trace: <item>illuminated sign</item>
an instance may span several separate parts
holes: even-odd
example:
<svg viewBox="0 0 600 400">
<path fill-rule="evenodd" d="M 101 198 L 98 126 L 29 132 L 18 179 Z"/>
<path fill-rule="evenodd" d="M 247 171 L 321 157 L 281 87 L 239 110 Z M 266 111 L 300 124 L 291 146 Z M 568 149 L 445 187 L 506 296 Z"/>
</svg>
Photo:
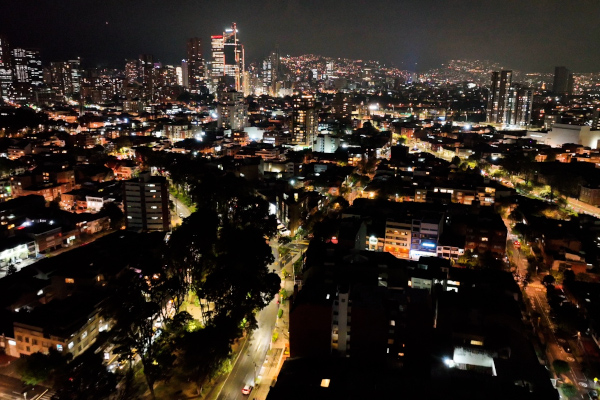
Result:
<svg viewBox="0 0 600 400">
<path fill-rule="evenodd" d="M 430 248 L 434 248 L 437 246 L 433 243 L 425 242 L 421 244 L 423 245 L 422 246 Z"/>
</svg>

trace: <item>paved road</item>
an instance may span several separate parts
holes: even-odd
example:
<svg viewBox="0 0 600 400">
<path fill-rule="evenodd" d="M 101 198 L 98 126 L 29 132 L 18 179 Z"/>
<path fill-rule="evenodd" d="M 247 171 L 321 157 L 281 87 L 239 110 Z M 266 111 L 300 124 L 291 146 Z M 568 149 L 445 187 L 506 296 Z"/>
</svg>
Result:
<svg viewBox="0 0 600 400">
<path fill-rule="evenodd" d="M 575 212 L 581 213 L 585 213 L 591 215 L 595 217 L 600 218 L 600 208 L 596 207 L 580 201 L 574 198 L 567 198 L 568 204 Z"/>
<path fill-rule="evenodd" d="M 275 298 L 269 305 L 257 314 L 258 327 L 245 342 L 232 370 L 224 384 L 217 398 L 219 400 L 228 400 L 253 398 L 252 392 L 248 397 L 240 392 L 245 385 L 254 385 L 255 380 L 262 372 L 262 368 L 271 343 L 279 306 Z M 278 264 L 277 242 L 274 239 L 271 244 L 275 258 L 274 263 L 269 267 L 279 273 L 281 270 Z"/>
<path fill-rule="evenodd" d="M 566 376 L 565 383 L 573 383 L 578 389 L 580 398 L 586 399 L 587 393 L 592 382 L 588 381 L 582 371 L 581 366 L 577 359 L 577 355 L 580 351 L 578 344 L 576 339 L 569 338 L 557 337 L 555 333 L 556 329 L 555 325 L 550 317 L 550 307 L 547 302 L 546 293 L 546 289 L 537 277 L 525 290 L 531 301 L 531 307 L 540 314 L 540 320 L 539 324 L 534 323 L 543 334 L 547 343 L 546 350 L 547 357 L 550 364 L 555 360 L 560 359 L 568 362 L 571 370 Z M 573 353 L 567 353 L 560 344 L 566 344 L 572 349 Z"/>
<path fill-rule="evenodd" d="M 171 225 L 174 226 L 182 224 L 182 219 L 190 216 L 191 212 L 187 206 L 182 202 L 172 195 L 170 193 L 170 199 L 174 204 L 176 208 L 172 211 L 171 220 Z"/>
<path fill-rule="evenodd" d="M 29 387 L 26 394 L 23 394 L 25 387 L 22 382 L 18 379 L 2 375 L 0 375 L 0 399 L 5 400 L 22 400 L 26 399 L 31 400 L 44 400 L 49 399 L 50 393 L 47 388 L 41 386 Z"/>
</svg>

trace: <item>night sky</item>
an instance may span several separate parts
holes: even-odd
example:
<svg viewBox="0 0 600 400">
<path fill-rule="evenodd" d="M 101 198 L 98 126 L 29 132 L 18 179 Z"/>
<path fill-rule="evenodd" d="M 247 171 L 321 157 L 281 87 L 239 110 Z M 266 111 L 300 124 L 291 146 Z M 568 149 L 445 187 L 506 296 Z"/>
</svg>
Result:
<svg viewBox="0 0 600 400">
<path fill-rule="evenodd" d="M 170 0 L 0 0 L 0 34 L 5 34 L 13 45 L 40 48 L 44 61 L 63 60 L 80 56 L 88 66 L 105 65 L 123 68 L 124 58 L 135 58 L 141 53 L 150 53 L 163 63 L 177 63 L 185 57 L 186 39 L 195 35 L 203 38 L 205 56 L 210 54 L 210 35 L 218 34 L 233 21 L 237 22 L 242 42 L 245 46 L 247 63 L 260 60 L 278 43 L 282 54 L 297 55 L 311 53 L 335 57 L 371 59 L 394 63 L 401 68 L 423 70 L 437 66 L 450 59 L 485 59 L 500 62 L 504 67 L 528 71 L 551 72 L 556 65 L 565 65 L 575 72 L 600 72 L 600 0 L 346 0 L 214 0 L 210 1 Z"/>
</svg>

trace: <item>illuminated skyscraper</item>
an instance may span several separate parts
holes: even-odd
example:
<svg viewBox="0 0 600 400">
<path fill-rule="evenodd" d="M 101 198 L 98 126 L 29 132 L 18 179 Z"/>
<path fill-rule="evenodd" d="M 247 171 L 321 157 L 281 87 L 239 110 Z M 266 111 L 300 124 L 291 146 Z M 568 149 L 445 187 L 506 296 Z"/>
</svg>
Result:
<svg viewBox="0 0 600 400">
<path fill-rule="evenodd" d="M 219 35 L 211 36 L 212 66 L 212 77 L 219 79 L 224 76 L 225 85 L 235 88 L 236 91 L 242 91 L 242 77 L 244 70 L 244 50 L 238 39 L 238 32 L 236 23 L 233 23 L 231 28 L 226 29 L 223 35 Z"/>
<path fill-rule="evenodd" d="M 4 36 L 0 36 L 0 97 L 8 98 L 12 89 L 13 75 L 12 62 L 12 58 L 8 41 Z"/>
<path fill-rule="evenodd" d="M 139 77 L 139 69 L 138 60 L 125 60 L 126 64 L 125 65 L 125 75 L 128 82 L 129 83 L 133 83 L 137 81 Z"/>
<path fill-rule="evenodd" d="M 16 101 L 23 102 L 33 98 L 33 89 L 43 84 L 43 71 L 38 51 L 29 49 L 16 48 L 12 50 L 13 62 L 13 77 L 14 81 L 13 86 L 14 90 L 11 97 Z"/>
<path fill-rule="evenodd" d="M 190 38 L 187 43 L 187 74 L 188 86 L 191 93 L 200 93 L 200 89 L 204 84 L 204 71 L 205 65 L 202 50 L 202 42 L 200 38 Z"/>
<path fill-rule="evenodd" d="M 488 97 L 487 116 L 487 122 L 501 124 L 506 123 L 506 117 L 505 113 L 508 108 L 508 96 L 512 81 L 512 71 L 508 70 L 504 70 L 500 71 L 496 71 L 492 73 L 492 81 Z"/>
<path fill-rule="evenodd" d="M 519 125 L 524 126 L 529 125 L 531 118 L 533 95 L 532 90 L 522 87 L 518 84 L 512 84 L 512 71 L 498 71 L 492 73 L 492 81 L 488 99 L 487 114 L 487 122 L 508 125 Z"/>
<path fill-rule="evenodd" d="M 153 56 L 149 54 L 140 54 L 138 61 L 139 73 L 139 77 L 141 81 L 142 87 L 142 96 L 147 100 L 152 100 L 154 95 L 154 65 Z"/>
<path fill-rule="evenodd" d="M 314 95 L 307 95 L 299 94 L 293 97 L 292 126 L 291 132 L 292 136 L 292 144 L 305 147 L 312 146 L 317 134 L 318 122 L 318 115 L 316 107 Z"/>
<path fill-rule="evenodd" d="M 76 93 L 79 93 L 81 88 L 81 82 L 80 59 L 72 60 L 64 62 L 51 62 L 47 77 L 48 82 L 52 88 L 54 90 L 62 96 L 71 96 Z"/>
<path fill-rule="evenodd" d="M 268 94 L 272 96 L 276 96 L 276 83 L 279 78 L 280 80 L 280 58 L 279 51 L 278 47 L 263 61 L 262 70 L 262 74 L 263 92 Z"/>
</svg>

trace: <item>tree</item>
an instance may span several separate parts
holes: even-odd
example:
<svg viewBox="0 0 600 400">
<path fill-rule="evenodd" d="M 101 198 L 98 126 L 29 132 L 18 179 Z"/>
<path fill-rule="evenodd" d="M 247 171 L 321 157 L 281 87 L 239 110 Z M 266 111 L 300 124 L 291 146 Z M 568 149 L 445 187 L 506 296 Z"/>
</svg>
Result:
<svg viewBox="0 0 600 400">
<path fill-rule="evenodd" d="M 466 250 L 463 255 L 459 256 L 458 261 L 458 263 L 464 265 L 468 267 L 473 268 L 478 265 L 478 260 L 474 256 L 472 251 L 470 250 Z"/>
<path fill-rule="evenodd" d="M 200 394 L 203 386 L 207 381 L 214 379 L 220 370 L 222 365 L 228 361 L 231 352 L 232 332 L 223 326 L 219 327 L 213 324 L 203 329 L 186 333 L 180 343 L 179 351 L 180 359 L 180 367 L 182 374 L 196 383 L 198 395 Z"/>
<path fill-rule="evenodd" d="M 574 397 L 577 395 L 577 388 L 572 384 L 564 383 L 560 388 L 563 394 L 569 398 Z"/>
<path fill-rule="evenodd" d="M 213 318 L 221 314 L 239 322 L 246 321 L 249 328 L 256 327 L 255 311 L 264 308 L 271 300 L 278 291 L 280 286 L 280 279 L 277 274 L 269 271 L 267 266 L 274 261 L 271 249 L 265 241 L 262 231 L 253 227 L 242 229 L 230 226 L 226 226 L 221 229 L 221 234 L 215 246 L 216 259 L 212 269 L 203 282 L 195 281 L 195 286 L 198 296 L 214 303 L 215 307 Z"/>
<path fill-rule="evenodd" d="M 568 363 L 568 362 L 558 359 L 553 361 L 552 366 L 554 370 L 557 374 L 565 374 L 569 372 L 570 371 L 570 367 Z"/>
<path fill-rule="evenodd" d="M 163 326 L 166 322 L 164 310 L 168 300 L 160 290 L 154 290 L 156 286 L 153 281 L 157 281 L 158 274 L 144 275 L 140 269 L 128 269 L 120 276 L 114 286 L 114 291 L 105 304 L 103 313 L 114 321 L 112 331 L 112 341 L 115 345 L 115 351 L 121 361 L 128 361 L 131 369 L 135 357 L 139 357 L 143 367 L 144 376 L 152 397 L 154 398 L 154 384 L 160 380 L 167 380 L 170 376 L 174 360 L 172 356 L 172 349 L 167 348 L 168 340 L 163 334 L 164 329 L 158 326 Z"/>
<path fill-rule="evenodd" d="M 102 353 L 86 352 L 76 358 L 69 364 L 67 369 L 60 380 L 55 383 L 55 388 L 57 392 L 55 396 L 56 400 L 102 400 L 107 398 L 116 391 L 117 379 L 117 375 L 108 371 L 106 367 L 103 363 Z"/>
<path fill-rule="evenodd" d="M 9 275 L 11 275 L 17 272 L 17 268 L 14 264 L 10 264 L 7 268 L 6 273 L 7 277 Z"/>
<path fill-rule="evenodd" d="M 542 280 L 542 283 L 547 286 L 547 285 L 551 285 L 555 283 L 556 279 L 555 280 L 554 276 L 553 276 L 549 274 L 549 275 L 544 276 Z"/>
<path fill-rule="evenodd" d="M 126 136 L 122 136 L 118 138 L 117 138 L 115 142 L 115 148 L 119 151 L 120 151 L 124 148 L 131 148 L 132 144 L 131 140 Z"/>
<path fill-rule="evenodd" d="M 24 362 L 19 368 L 19 372 L 24 383 L 28 385 L 36 385 L 45 381 L 51 380 L 56 376 L 62 373 L 66 367 L 69 357 L 63 355 L 51 347 L 48 354 L 44 354 L 39 352 L 34 353 L 25 358 Z"/>
<path fill-rule="evenodd" d="M 107 202 L 109 203 L 104 204 L 102 208 L 99 213 L 100 215 L 107 216 L 110 220 L 110 225 L 111 229 L 119 229 L 123 226 L 124 222 L 124 213 L 116 203 L 112 202 Z"/>
</svg>

